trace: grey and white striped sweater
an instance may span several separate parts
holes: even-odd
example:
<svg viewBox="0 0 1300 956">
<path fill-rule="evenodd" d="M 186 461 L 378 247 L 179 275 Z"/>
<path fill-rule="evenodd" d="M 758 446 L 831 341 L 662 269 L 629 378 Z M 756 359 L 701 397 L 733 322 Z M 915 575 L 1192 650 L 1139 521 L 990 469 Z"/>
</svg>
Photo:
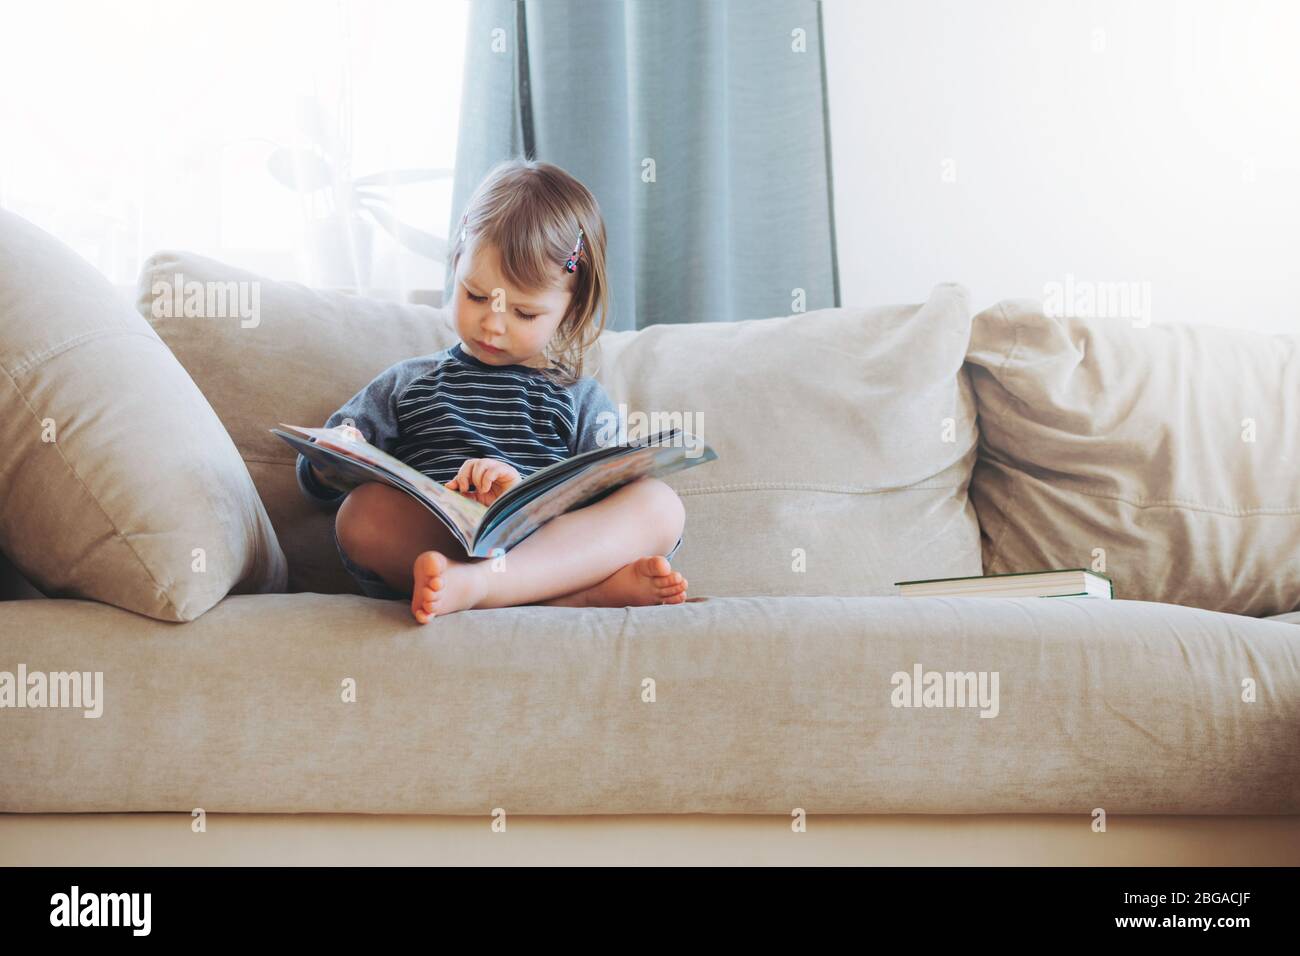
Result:
<svg viewBox="0 0 1300 956">
<path fill-rule="evenodd" d="M 438 353 L 401 360 L 388 368 L 329 417 L 324 427 L 331 428 L 350 420 L 368 442 L 439 482 L 451 481 L 466 458 L 491 457 L 511 463 L 523 478 L 548 465 L 617 440 L 617 410 L 598 381 L 587 376 L 567 388 L 548 380 L 540 370 L 521 365 L 493 366 L 469 355 L 459 343 Z M 297 476 L 303 493 L 323 503 L 339 503 L 345 494 L 317 483 L 304 456 L 298 455 Z"/>
</svg>

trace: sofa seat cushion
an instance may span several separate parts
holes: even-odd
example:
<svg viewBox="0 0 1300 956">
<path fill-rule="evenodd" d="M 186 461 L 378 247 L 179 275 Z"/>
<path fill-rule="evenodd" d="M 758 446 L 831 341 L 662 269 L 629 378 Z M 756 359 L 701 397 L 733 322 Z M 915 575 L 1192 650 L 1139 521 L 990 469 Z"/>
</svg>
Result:
<svg viewBox="0 0 1300 956">
<path fill-rule="evenodd" d="M 979 410 L 980 453 L 970 489 L 981 524 L 985 574 L 1087 566 L 1111 575 L 1118 597 L 1181 604 L 1260 617 L 1300 608 L 1300 337 L 1179 324 L 1136 327 L 1125 321 L 1048 317 L 1036 301 L 1009 299 L 975 316 L 968 359 Z"/>
<path fill-rule="evenodd" d="M 197 621 L 178 629 L 84 600 L 0 602 L 5 669 L 103 672 L 102 716 L 88 720 L 69 708 L 0 710 L 0 812 L 177 811 L 492 814 L 721 813 L 1076 813 L 1086 828 L 1094 807 L 1113 813 L 1300 813 L 1300 627 L 1178 606 L 1118 600 L 789 597 L 718 598 L 634 609 L 511 608 L 460 612 L 417 626 L 405 606 L 350 595 L 280 594 L 230 597 Z M 984 673 L 989 706 L 895 707 L 903 682 L 918 666 L 926 673 Z M 1254 700 L 1242 700 L 1245 678 L 1253 682 Z"/>
<path fill-rule="evenodd" d="M 0 210 L 0 547 L 23 576 L 48 596 L 90 598 L 166 621 L 192 621 L 228 594 L 283 590 L 287 579 L 286 561 L 242 459 L 206 399 L 158 335 L 89 263 L 49 235 L 14 214 Z"/>
</svg>

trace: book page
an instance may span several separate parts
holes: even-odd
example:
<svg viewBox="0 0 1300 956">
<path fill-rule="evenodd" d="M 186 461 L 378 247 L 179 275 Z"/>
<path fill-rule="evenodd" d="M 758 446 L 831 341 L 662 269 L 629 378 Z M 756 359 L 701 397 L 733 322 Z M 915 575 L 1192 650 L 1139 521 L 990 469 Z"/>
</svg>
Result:
<svg viewBox="0 0 1300 956">
<path fill-rule="evenodd" d="M 675 428 L 666 430 L 647 438 L 631 439 L 625 444 L 598 447 L 545 467 L 531 474 L 513 487 L 489 506 L 485 520 L 487 528 L 494 527 L 508 515 L 546 492 L 559 481 L 567 481 L 575 474 L 582 472 L 590 462 L 624 454 L 628 448 L 672 443 L 681 430 Z"/>
<path fill-rule="evenodd" d="M 478 529 L 487 510 L 485 505 L 449 489 L 410 466 L 366 442 L 350 439 L 332 429 L 306 428 L 282 425 L 313 439 L 315 444 L 394 475 L 429 502 L 434 503 L 457 523 L 472 541 L 473 535 Z"/>
<path fill-rule="evenodd" d="M 483 529 L 474 554 L 488 557 L 495 548 L 509 549 L 550 520 L 590 502 L 604 494 L 644 476 L 659 477 L 715 459 L 716 455 L 711 448 L 704 446 L 704 453 L 696 457 L 687 457 L 688 448 L 651 446 L 637 449 L 621 456 L 594 462 L 502 519 L 497 525 Z"/>
</svg>

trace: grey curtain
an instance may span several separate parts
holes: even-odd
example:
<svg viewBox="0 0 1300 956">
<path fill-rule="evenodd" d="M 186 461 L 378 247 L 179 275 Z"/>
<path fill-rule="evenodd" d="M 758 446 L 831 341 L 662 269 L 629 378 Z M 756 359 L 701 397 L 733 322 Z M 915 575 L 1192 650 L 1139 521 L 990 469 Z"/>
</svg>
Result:
<svg viewBox="0 0 1300 956">
<path fill-rule="evenodd" d="M 613 305 L 606 328 L 624 330 L 660 323 L 743 320 L 835 306 L 839 304 L 820 2 L 801 0 L 478 0 L 471 8 L 450 235 L 475 187 L 495 162 L 520 155 L 560 165 L 587 185 L 600 204 L 608 232 Z"/>
</svg>

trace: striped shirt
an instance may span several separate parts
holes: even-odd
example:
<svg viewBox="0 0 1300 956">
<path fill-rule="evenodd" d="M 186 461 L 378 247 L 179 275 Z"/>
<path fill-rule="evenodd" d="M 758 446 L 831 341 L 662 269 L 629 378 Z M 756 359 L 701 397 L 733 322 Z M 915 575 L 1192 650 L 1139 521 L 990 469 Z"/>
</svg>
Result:
<svg viewBox="0 0 1300 956">
<path fill-rule="evenodd" d="M 439 482 L 451 481 L 468 458 L 493 458 L 511 463 L 522 477 L 587 450 L 616 442 L 616 408 L 596 379 L 585 377 L 567 387 L 552 382 L 538 369 L 520 365 L 494 366 L 469 355 L 459 343 L 441 352 L 400 361 L 385 370 L 330 417 L 324 426 L 331 429 L 349 419 L 370 443 Z M 345 494 L 321 485 L 312 476 L 305 456 L 298 456 L 299 485 L 306 494 L 324 502 L 340 501 Z"/>
</svg>

